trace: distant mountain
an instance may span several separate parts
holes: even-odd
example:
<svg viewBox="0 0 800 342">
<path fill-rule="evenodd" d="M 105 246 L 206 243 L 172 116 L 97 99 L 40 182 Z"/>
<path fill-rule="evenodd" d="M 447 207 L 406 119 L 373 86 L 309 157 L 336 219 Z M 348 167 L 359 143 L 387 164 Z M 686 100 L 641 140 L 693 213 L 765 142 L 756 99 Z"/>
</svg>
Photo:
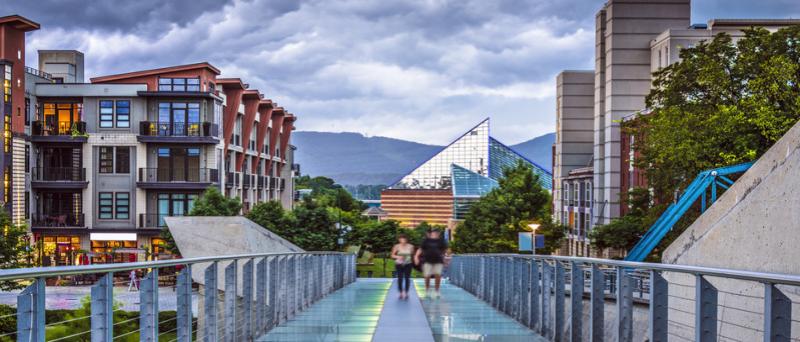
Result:
<svg viewBox="0 0 800 342">
<path fill-rule="evenodd" d="M 555 133 L 549 133 L 518 144 L 510 146 L 516 151 L 539 165 L 549 170 L 552 170 L 552 146 L 555 140 Z"/>
<path fill-rule="evenodd" d="M 296 162 L 300 164 L 302 173 L 314 176 L 325 176 L 334 179 L 337 183 L 349 185 L 368 184 L 382 184 L 389 185 L 438 152 L 444 146 L 429 145 L 403 140 L 384 137 L 366 137 L 358 133 L 338 133 L 303 131 L 292 132 L 292 143 L 297 147 Z M 545 168 L 551 169 L 551 147 L 556 134 L 550 133 L 510 147 Z"/>
</svg>

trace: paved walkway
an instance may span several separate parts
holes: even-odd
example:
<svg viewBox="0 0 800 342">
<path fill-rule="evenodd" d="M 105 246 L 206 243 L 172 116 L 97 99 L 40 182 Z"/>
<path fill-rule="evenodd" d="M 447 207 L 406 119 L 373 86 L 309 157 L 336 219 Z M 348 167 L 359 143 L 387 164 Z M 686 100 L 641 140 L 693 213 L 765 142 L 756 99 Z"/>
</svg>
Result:
<svg viewBox="0 0 800 342">
<path fill-rule="evenodd" d="M 275 328 L 257 341 L 318 341 L 431 342 L 482 341 L 501 342 L 532 341 L 539 342 L 547 340 L 458 287 L 444 283 L 439 298 L 425 298 L 422 279 L 411 282 L 415 289 L 408 300 L 399 300 L 396 285 L 392 279 L 359 279 L 357 282 L 331 294 L 291 320 Z"/>
</svg>

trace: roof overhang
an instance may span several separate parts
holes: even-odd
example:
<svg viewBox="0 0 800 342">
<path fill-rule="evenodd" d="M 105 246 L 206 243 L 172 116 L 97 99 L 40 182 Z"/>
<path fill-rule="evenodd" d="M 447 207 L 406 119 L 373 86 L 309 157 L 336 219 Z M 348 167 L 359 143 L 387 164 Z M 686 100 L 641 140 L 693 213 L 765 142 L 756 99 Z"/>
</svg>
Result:
<svg viewBox="0 0 800 342">
<path fill-rule="evenodd" d="M 40 28 L 40 24 L 19 15 L 11 15 L 9 16 L 0 17 L 0 25 L 8 25 L 16 29 L 21 31 L 26 32 L 37 30 Z"/>
<path fill-rule="evenodd" d="M 131 78 L 138 77 L 149 76 L 182 71 L 200 69 L 206 69 L 211 71 L 216 75 L 220 75 L 220 70 L 207 62 L 196 63 L 153 69 L 132 72 L 91 78 L 90 80 L 92 83 L 111 82 Z"/>
</svg>

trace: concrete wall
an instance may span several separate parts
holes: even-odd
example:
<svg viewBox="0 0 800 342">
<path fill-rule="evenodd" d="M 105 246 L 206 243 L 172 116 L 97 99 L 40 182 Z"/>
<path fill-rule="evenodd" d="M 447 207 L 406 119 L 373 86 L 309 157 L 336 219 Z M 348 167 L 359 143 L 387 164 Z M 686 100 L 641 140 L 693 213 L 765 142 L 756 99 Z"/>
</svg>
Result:
<svg viewBox="0 0 800 342">
<path fill-rule="evenodd" d="M 556 133 L 555 152 L 553 170 L 553 184 L 554 188 L 553 197 L 555 212 L 557 220 L 561 220 L 562 198 L 562 181 L 572 169 L 588 166 L 592 159 L 593 133 L 594 71 L 564 71 L 557 76 L 556 115 Z"/>
<path fill-rule="evenodd" d="M 749 271 L 800 274 L 800 233 L 800 181 L 800 123 L 798 123 L 754 164 L 746 173 L 664 251 L 662 259 L 663 263 L 729 268 Z M 760 340 L 763 327 L 763 285 L 757 283 L 716 279 L 712 278 L 710 283 L 718 289 L 720 296 L 719 302 L 724 305 L 718 313 L 720 336 L 738 336 L 744 340 Z M 680 299 L 670 301 L 670 328 L 682 331 L 694 326 L 693 321 L 671 312 L 693 312 L 694 298 L 694 278 L 685 276 L 681 277 L 673 276 L 670 280 L 670 295 Z M 797 303 L 800 296 L 797 288 L 784 288 L 785 293 Z M 793 305 L 793 316 L 800 317 L 800 307 Z M 800 331 L 800 326 L 796 318 L 792 323 L 794 331 Z"/>
</svg>

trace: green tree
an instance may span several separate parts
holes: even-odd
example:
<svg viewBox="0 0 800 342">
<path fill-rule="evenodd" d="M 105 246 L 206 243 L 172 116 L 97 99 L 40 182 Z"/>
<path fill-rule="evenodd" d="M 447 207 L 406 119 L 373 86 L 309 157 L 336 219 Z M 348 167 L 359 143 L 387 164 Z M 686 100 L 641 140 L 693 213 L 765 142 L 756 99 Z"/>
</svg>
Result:
<svg viewBox="0 0 800 342">
<path fill-rule="evenodd" d="M 195 202 L 193 207 L 188 216 L 236 216 L 240 214 L 242 207 L 240 197 L 230 198 L 225 197 L 216 187 L 208 187 L 205 191 Z"/>
<path fill-rule="evenodd" d="M 311 198 L 307 198 L 292 211 L 293 221 L 285 237 L 303 249 L 311 251 L 330 251 L 337 250 L 337 243 L 340 232 L 336 227 L 335 221 L 327 208 L 318 204 Z"/>
<path fill-rule="evenodd" d="M 31 266 L 28 262 L 29 246 L 26 242 L 27 230 L 26 226 L 13 224 L 11 218 L 6 210 L 0 210 L 0 229 L 2 229 L 2 238 L 0 238 L 0 269 L 10 269 Z M 22 288 L 22 285 L 14 281 L 2 281 L 0 284 L 0 290 L 9 290 Z"/>
<path fill-rule="evenodd" d="M 283 208 L 280 202 L 276 201 L 258 202 L 245 216 L 249 219 L 270 231 L 285 238 L 292 226 L 292 221 L 288 214 Z"/>
<path fill-rule="evenodd" d="M 504 170 L 504 176 L 499 181 L 499 186 L 485 195 L 471 206 L 464 221 L 457 227 L 454 241 L 452 245 L 454 251 L 461 253 L 495 253 L 516 252 L 518 248 L 518 232 L 530 231 L 527 225 L 532 222 L 541 224 L 536 234 L 545 234 L 548 248 L 537 250 L 537 253 L 550 253 L 558 244 L 563 237 L 563 227 L 553 223 L 550 214 L 550 194 L 538 184 L 538 176 L 533 173 L 530 167 L 520 162 L 515 166 Z"/>
<path fill-rule="evenodd" d="M 622 125 L 625 131 L 639 138 L 634 147 L 642 153 L 635 163 L 645 170 L 650 186 L 654 188 L 658 202 L 669 202 L 676 190 L 682 190 L 701 170 L 755 160 L 777 141 L 800 117 L 800 25 L 794 25 L 772 33 L 762 28 L 745 29 L 743 38 L 734 43 L 729 35 L 720 33 L 713 40 L 680 50 L 681 61 L 661 69 L 654 74 L 653 88 L 645 101 L 650 113 Z"/>
</svg>

